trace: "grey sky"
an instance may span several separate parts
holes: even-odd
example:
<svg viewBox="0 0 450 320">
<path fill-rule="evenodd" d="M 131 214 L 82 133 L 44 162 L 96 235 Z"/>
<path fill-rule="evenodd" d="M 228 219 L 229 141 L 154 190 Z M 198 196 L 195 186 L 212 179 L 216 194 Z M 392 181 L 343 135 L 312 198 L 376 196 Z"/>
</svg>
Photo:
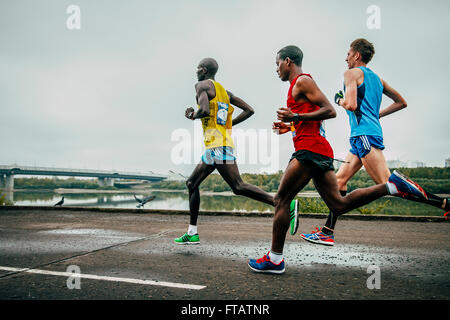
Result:
<svg viewBox="0 0 450 320">
<path fill-rule="evenodd" d="M 346 69 L 345 58 L 350 42 L 360 36 L 374 42 L 376 53 L 369 66 L 404 96 L 408 103 L 408 108 L 382 119 L 387 159 L 420 160 L 431 166 L 443 166 L 445 158 L 450 158 L 448 120 L 450 115 L 447 96 L 450 88 L 449 59 L 450 2 L 443 1 L 221 1 L 49 0 L 0 0 L 0 134 L 2 138 L 0 164 L 13 164 L 132 171 L 152 171 L 164 173 L 171 169 L 188 175 L 201 155 L 193 154 L 193 164 L 177 165 L 171 162 L 171 151 L 177 143 L 170 138 L 175 129 L 184 128 L 193 132 L 193 123 L 184 118 L 184 108 L 195 105 L 195 72 L 198 61 L 207 56 L 215 57 L 220 66 L 216 79 L 255 108 L 256 114 L 238 127 L 244 129 L 270 129 L 277 108 L 285 105 L 288 83 L 281 83 L 275 72 L 275 55 L 280 48 L 289 44 L 298 45 L 304 52 L 303 70 L 311 74 L 331 101 L 336 91 L 342 88 L 343 73 Z M 337 107 L 338 117 L 325 122 L 327 136 L 338 158 L 343 158 L 348 151 L 349 119 L 341 108 Z M 68 30 L 66 8 L 73 3 L 81 8 L 81 30 Z M 369 16 L 365 11 L 370 4 L 381 8 L 381 30 L 369 30 L 365 24 Z M 293 149 L 291 138 L 287 135 L 280 138 L 279 161 L 280 169 L 284 169 Z M 240 171 L 258 171 L 258 165 L 244 165 Z M 390 100 L 384 97 L 383 108 Z"/>
</svg>

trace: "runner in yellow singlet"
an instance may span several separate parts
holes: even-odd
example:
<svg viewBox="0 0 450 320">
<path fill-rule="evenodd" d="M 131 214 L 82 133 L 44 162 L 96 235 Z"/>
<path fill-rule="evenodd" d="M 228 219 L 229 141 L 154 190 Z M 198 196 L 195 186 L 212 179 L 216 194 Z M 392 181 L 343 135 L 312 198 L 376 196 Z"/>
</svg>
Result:
<svg viewBox="0 0 450 320">
<path fill-rule="evenodd" d="M 201 118 L 204 135 L 204 142 L 207 150 L 224 147 L 227 148 L 234 148 L 234 144 L 231 136 L 232 124 L 232 116 L 234 108 L 230 103 L 230 99 L 226 91 L 221 84 L 212 80 L 209 80 L 212 84 L 216 93 L 215 97 L 209 101 L 209 116 Z M 251 111 L 246 112 L 252 113 Z"/>
<path fill-rule="evenodd" d="M 216 168 L 235 194 L 245 196 L 274 206 L 274 197 L 255 186 L 242 182 L 234 153 L 234 143 L 231 136 L 232 127 L 245 120 L 254 114 L 253 108 L 240 98 L 225 90 L 221 84 L 214 80 L 219 66 L 214 58 L 206 58 L 201 60 L 197 68 L 198 83 L 195 85 L 198 108 L 196 112 L 192 107 L 186 109 L 185 117 L 192 120 L 201 119 L 203 127 L 205 150 L 200 162 L 186 182 L 189 192 L 190 224 L 186 233 L 173 241 L 178 244 L 196 244 L 200 242 L 197 228 L 197 224 L 200 202 L 199 186 L 209 174 L 210 175 Z M 297 208 L 297 203 L 293 201 L 292 212 L 291 234 L 295 233 L 298 227 Z M 242 112 L 233 119 L 234 107 L 240 108 Z"/>
</svg>

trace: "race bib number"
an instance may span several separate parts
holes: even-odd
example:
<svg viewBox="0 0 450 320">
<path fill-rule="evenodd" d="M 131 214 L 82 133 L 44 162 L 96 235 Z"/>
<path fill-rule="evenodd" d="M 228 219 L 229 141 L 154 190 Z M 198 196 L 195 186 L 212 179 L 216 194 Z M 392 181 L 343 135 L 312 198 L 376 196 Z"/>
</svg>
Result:
<svg viewBox="0 0 450 320">
<path fill-rule="evenodd" d="M 218 103 L 217 120 L 217 124 L 221 125 L 225 125 L 227 121 L 229 105 L 225 103 L 219 102 Z"/>
<path fill-rule="evenodd" d="M 324 125 L 321 121 L 321 123 L 319 131 L 321 136 L 325 138 L 326 138 L 325 130 Z"/>
</svg>

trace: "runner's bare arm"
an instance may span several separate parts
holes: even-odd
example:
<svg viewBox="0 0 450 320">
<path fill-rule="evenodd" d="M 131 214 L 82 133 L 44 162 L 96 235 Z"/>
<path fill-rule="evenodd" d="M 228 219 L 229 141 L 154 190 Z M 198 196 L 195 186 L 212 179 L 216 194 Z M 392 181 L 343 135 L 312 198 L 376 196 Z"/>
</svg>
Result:
<svg viewBox="0 0 450 320">
<path fill-rule="evenodd" d="M 298 121 L 319 120 L 323 120 L 332 118 L 336 117 L 336 112 L 334 108 L 320 89 L 315 82 L 315 81 L 310 78 L 305 76 L 298 78 L 296 83 L 293 88 L 292 92 L 292 96 L 295 98 L 303 96 L 307 98 L 311 103 L 316 105 L 321 108 L 316 111 L 308 113 L 299 114 L 299 118 L 295 120 Z M 294 115 L 288 108 L 281 108 L 277 111 L 278 115 L 278 119 L 285 122 L 294 121 Z"/>
<path fill-rule="evenodd" d="M 391 105 L 380 111 L 379 115 L 379 119 L 380 118 L 398 111 L 407 107 L 407 104 L 404 98 L 393 88 L 385 81 L 381 79 L 381 81 L 383 85 L 383 93 L 394 101 Z"/>
<path fill-rule="evenodd" d="M 353 112 L 357 109 L 358 105 L 357 104 L 357 83 L 358 79 L 361 75 L 362 71 L 356 68 L 348 70 L 344 73 L 345 93 L 345 98 L 339 100 L 339 105 L 345 109 Z"/>
<path fill-rule="evenodd" d="M 191 118 L 192 120 L 201 118 L 208 117 L 210 113 L 209 106 L 208 89 L 210 89 L 210 85 L 209 81 L 202 81 L 197 83 L 195 87 L 196 91 L 197 98 L 197 102 L 199 106 L 199 109 L 194 113 L 193 114 Z"/>
<path fill-rule="evenodd" d="M 237 117 L 232 120 L 232 126 L 234 126 L 244 121 L 250 117 L 254 114 L 254 109 L 249 105 L 242 99 L 232 94 L 231 92 L 227 91 L 228 94 L 230 99 L 230 103 L 239 108 L 243 110 Z"/>
</svg>

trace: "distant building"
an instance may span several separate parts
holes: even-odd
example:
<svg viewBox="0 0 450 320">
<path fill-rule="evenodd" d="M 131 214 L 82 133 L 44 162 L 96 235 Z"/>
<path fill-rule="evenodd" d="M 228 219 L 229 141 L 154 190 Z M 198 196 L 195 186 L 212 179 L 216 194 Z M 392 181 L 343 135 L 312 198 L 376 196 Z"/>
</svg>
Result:
<svg viewBox="0 0 450 320">
<path fill-rule="evenodd" d="M 450 167 L 450 158 L 449 158 L 445 160 L 445 167 Z"/>
<path fill-rule="evenodd" d="M 405 162 L 398 160 L 387 160 L 387 164 L 389 168 L 404 168 L 408 166 L 407 162 Z"/>
<path fill-rule="evenodd" d="M 426 166 L 425 162 L 419 161 L 413 161 L 411 167 L 413 168 L 426 167 Z"/>
</svg>

